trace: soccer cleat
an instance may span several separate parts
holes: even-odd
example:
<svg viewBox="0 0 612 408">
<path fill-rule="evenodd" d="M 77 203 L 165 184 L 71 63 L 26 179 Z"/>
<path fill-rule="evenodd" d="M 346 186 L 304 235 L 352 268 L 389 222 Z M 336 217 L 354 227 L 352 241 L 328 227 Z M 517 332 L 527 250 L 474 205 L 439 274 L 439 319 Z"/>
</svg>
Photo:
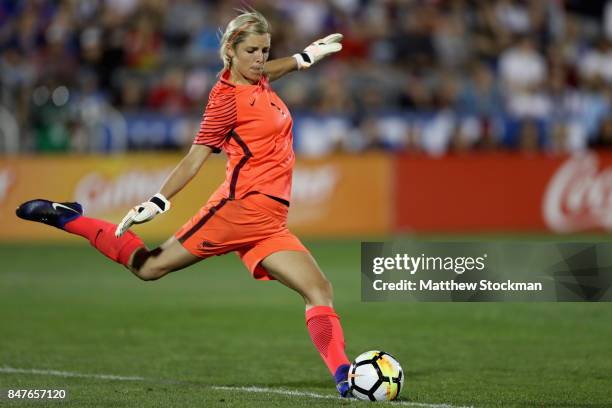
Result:
<svg viewBox="0 0 612 408">
<path fill-rule="evenodd" d="M 42 223 L 63 229 L 65 224 L 75 219 L 83 214 L 82 206 L 76 202 L 54 202 L 42 199 L 36 199 L 25 202 L 16 209 L 16 215 L 23 219 Z"/>
<path fill-rule="evenodd" d="M 343 364 L 338 367 L 334 376 L 336 383 L 336 387 L 341 397 L 346 398 L 351 398 L 350 387 L 348 380 L 348 376 L 350 365 L 348 364 Z"/>
</svg>

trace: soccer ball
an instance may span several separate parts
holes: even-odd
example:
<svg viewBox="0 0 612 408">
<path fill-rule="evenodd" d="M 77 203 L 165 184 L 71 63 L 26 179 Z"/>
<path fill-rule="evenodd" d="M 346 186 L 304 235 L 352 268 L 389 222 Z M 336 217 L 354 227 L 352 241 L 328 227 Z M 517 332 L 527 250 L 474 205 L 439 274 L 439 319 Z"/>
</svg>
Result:
<svg viewBox="0 0 612 408">
<path fill-rule="evenodd" d="M 358 356 L 350 366 L 348 377 L 350 388 L 353 396 L 361 400 L 379 401 L 394 400 L 398 397 L 403 386 L 404 378 L 403 372 L 399 363 L 394 357 L 383 351 L 368 351 Z"/>
</svg>

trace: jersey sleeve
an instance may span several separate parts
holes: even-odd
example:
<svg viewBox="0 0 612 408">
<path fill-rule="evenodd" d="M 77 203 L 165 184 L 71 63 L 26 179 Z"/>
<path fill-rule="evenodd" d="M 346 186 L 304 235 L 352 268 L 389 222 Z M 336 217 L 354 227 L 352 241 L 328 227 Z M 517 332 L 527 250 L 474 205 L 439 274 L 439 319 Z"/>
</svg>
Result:
<svg viewBox="0 0 612 408">
<path fill-rule="evenodd" d="M 201 122 L 199 131 L 194 140 L 194 144 L 205 145 L 211 148 L 215 153 L 219 153 L 227 136 L 235 126 L 237 116 L 236 99 L 233 88 L 225 87 L 216 87 L 212 90 L 205 110 Z"/>
</svg>

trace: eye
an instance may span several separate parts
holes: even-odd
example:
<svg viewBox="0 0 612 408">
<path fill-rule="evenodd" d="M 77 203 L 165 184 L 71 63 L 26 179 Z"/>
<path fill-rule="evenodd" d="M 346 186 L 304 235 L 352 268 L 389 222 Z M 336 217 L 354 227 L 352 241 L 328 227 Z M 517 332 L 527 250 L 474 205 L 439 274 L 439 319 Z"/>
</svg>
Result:
<svg viewBox="0 0 612 408">
<path fill-rule="evenodd" d="M 263 48 L 262 52 L 263 50 L 263 54 L 264 52 L 265 54 L 269 53 L 269 49 L 270 48 L 267 47 Z"/>
</svg>

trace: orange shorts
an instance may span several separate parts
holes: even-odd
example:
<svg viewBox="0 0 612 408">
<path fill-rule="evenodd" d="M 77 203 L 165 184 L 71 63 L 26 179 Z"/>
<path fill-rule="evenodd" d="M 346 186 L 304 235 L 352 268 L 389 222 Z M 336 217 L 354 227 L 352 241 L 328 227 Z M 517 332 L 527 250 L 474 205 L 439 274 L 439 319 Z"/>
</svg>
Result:
<svg viewBox="0 0 612 408">
<path fill-rule="evenodd" d="M 204 259 L 214 255 L 221 255 L 235 251 L 255 279 L 266 280 L 272 279 L 260 264 L 262 260 L 271 254 L 283 250 L 308 251 L 296 236 L 287 229 L 288 206 L 268 196 L 257 193 L 252 193 L 239 200 L 230 200 L 214 195 L 203 208 L 174 235 L 187 250 L 196 256 Z"/>
</svg>

